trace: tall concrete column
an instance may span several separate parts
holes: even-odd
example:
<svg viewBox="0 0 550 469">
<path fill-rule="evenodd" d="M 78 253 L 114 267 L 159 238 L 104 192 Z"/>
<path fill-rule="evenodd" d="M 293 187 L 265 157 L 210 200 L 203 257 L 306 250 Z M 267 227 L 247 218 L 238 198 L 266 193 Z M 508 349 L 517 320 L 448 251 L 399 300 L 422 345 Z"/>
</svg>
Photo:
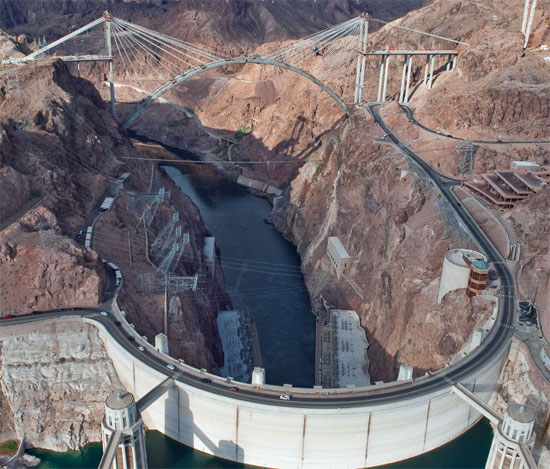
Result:
<svg viewBox="0 0 550 469">
<path fill-rule="evenodd" d="M 357 59 L 356 74 L 355 88 L 354 99 L 354 104 L 358 104 L 359 100 L 359 93 L 360 73 L 361 61 L 361 57 L 358 53 Z"/>
<path fill-rule="evenodd" d="M 526 30 L 527 20 L 529 9 L 530 0 L 525 0 L 523 16 L 521 32 L 525 35 Z"/>
<path fill-rule="evenodd" d="M 384 80 L 382 94 L 382 102 L 384 102 L 386 97 L 387 83 L 389 64 L 391 55 L 388 55 L 386 58 L 385 65 Z"/>
<path fill-rule="evenodd" d="M 406 103 L 408 103 L 409 97 L 409 92 L 411 75 L 412 63 L 413 56 L 411 54 L 408 59 L 407 72 L 407 76 L 405 92 L 404 101 Z"/>
<path fill-rule="evenodd" d="M 403 102 L 406 73 L 408 57 L 409 56 L 405 55 L 403 60 L 402 73 L 400 91 L 399 98 L 399 102 Z"/>
<path fill-rule="evenodd" d="M 360 32 L 358 40 L 358 53 L 356 71 L 356 75 L 354 99 L 354 104 L 358 104 L 362 101 L 364 85 L 364 77 L 365 73 L 366 57 L 365 55 L 367 47 L 368 29 L 368 17 L 363 17 L 361 20 Z"/>
<path fill-rule="evenodd" d="M 366 18 L 364 21 L 364 31 L 362 47 L 361 51 L 363 55 L 362 58 L 361 74 L 359 92 L 359 102 L 362 102 L 363 98 L 364 85 L 364 81 L 366 61 L 367 44 L 368 34 L 368 21 Z"/>
<path fill-rule="evenodd" d="M 430 61 L 430 68 L 428 84 L 428 89 L 431 89 L 432 87 L 433 79 L 433 75 L 435 59 L 435 55 L 432 55 Z"/>
<path fill-rule="evenodd" d="M 381 102 L 383 84 L 384 70 L 386 56 L 382 55 L 381 58 L 380 66 L 379 81 L 377 100 L 379 102 Z"/>
<path fill-rule="evenodd" d="M 524 49 L 526 48 L 528 43 L 532 25 L 533 20 L 537 2 L 537 0 L 533 0 L 531 7 L 531 9 L 525 32 L 525 39 L 523 47 Z"/>
<path fill-rule="evenodd" d="M 125 391 L 116 391 L 108 397 L 105 403 L 105 415 L 102 421 L 102 439 L 104 454 L 99 468 L 107 467 L 111 469 L 147 469 L 147 462 L 143 423 L 132 394 Z"/>
<path fill-rule="evenodd" d="M 430 59 L 430 55 L 427 55 L 426 57 L 426 61 L 424 69 L 424 73 L 423 84 L 426 85 L 427 83 L 428 71 Z"/>
<path fill-rule="evenodd" d="M 495 429 L 493 440 L 485 468 L 488 469 L 501 469 L 505 467 L 516 469 L 531 469 L 531 467 L 535 467 L 530 450 L 534 442 L 533 429 L 535 416 L 534 409 L 528 406 L 515 403 L 511 403 L 508 408 L 503 420 Z"/>
<path fill-rule="evenodd" d="M 115 118 L 117 117 L 116 111 L 116 107 L 114 85 L 113 59 L 112 52 L 111 24 L 112 18 L 109 12 L 105 11 L 103 15 L 105 19 L 105 40 L 107 51 L 107 56 L 110 58 L 109 63 L 109 72 L 110 94 L 111 105 L 112 113 Z"/>
</svg>

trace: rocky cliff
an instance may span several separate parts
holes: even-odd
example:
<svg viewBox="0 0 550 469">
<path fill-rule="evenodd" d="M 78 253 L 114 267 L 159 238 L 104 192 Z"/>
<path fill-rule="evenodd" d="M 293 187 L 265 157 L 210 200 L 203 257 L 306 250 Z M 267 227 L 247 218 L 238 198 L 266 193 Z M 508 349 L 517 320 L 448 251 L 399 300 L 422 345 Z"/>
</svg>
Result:
<svg viewBox="0 0 550 469">
<path fill-rule="evenodd" d="M 39 330 L 34 326 L 20 326 L 8 329 L 3 328 L 0 334 L 0 403 L 1 407 L 0 430 L 0 441 L 25 437 L 28 444 L 57 451 L 77 450 L 88 442 L 99 441 L 101 437 L 100 422 L 104 414 L 104 400 L 115 389 L 121 389 L 122 385 L 94 327 L 75 320 L 43 326 Z"/>
<path fill-rule="evenodd" d="M 164 291 L 154 283 L 152 290 L 143 290 L 139 281 L 140 274 L 152 275 L 157 269 L 147 257 L 155 238 L 175 212 L 179 212 L 182 231 L 189 233 L 189 243 L 186 247 L 184 261 L 173 269 L 174 275 L 199 275 L 200 281 L 196 292 L 175 292 L 168 299 L 171 304 L 169 335 L 172 354 L 198 366 L 215 370 L 223 360 L 215 319 L 218 309 L 228 303 L 223 291 L 223 275 L 218 275 L 216 284 L 209 282 L 202 261 L 202 249 L 207 232 L 196 208 L 155 165 L 142 161 L 145 157 L 135 150 L 127 138 L 121 134 L 106 105 L 90 82 L 72 77 L 64 65 L 59 62 L 53 66 L 18 69 L 18 85 L 11 89 L 4 88 L 1 99 L 2 109 L 0 157 L 1 179 L 0 288 L 0 294 L 5 314 L 57 308 L 96 306 L 101 303 L 108 286 L 103 259 L 116 263 L 122 271 L 124 282 L 119 303 L 140 332 L 153 340 L 155 334 L 163 330 Z M 139 194 L 157 193 L 163 186 L 172 197 L 161 203 L 146 232 L 140 220 L 145 209 Z M 118 198 L 111 213 L 98 217 L 98 205 L 106 195 L 116 193 Z M 93 251 L 85 250 L 79 231 L 94 223 Z M 115 184 L 114 179 L 126 172 L 131 173 L 125 185 Z"/>
<path fill-rule="evenodd" d="M 482 301 L 467 303 L 461 291 L 445 296 L 442 306 L 436 303 L 443 255 L 449 248 L 470 246 L 469 240 L 446 211 L 438 196 L 427 189 L 425 182 L 416 173 L 409 171 L 406 162 L 393 148 L 376 139 L 382 136 L 371 117 L 365 114 L 358 115 L 329 134 L 324 140 L 315 162 L 305 165 L 291 185 L 286 208 L 277 224 L 297 246 L 303 261 L 303 270 L 308 288 L 313 298 L 322 295 L 336 308 L 357 310 L 368 335 L 372 381 L 395 379 L 399 365 L 407 361 L 414 367 L 416 376 L 445 365 L 489 314 L 490 306 Z M 344 278 L 338 281 L 326 252 L 328 236 L 338 236 L 352 258 L 352 267 L 349 273 L 350 283 Z"/>
<path fill-rule="evenodd" d="M 56 2 L 55 8 L 50 0 L 24 0 L 20 1 L 2 0 L 0 4 L 0 26 L 16 33 L 22 32 L 34 35 L 60 36 L 71 31 L 71 26 L 79 26 L 98 18 L 105 9 L 124 19 L 153 28 L 161 27 L 164 33 L 195 43 L 210 44 L 225 48 L 241 48 L 256 47 L 265 42 L 303 36 L 321 30 L 367 11 L 382 19 L 394 19 L 413 9 L 426 4 L 428 0 L 307 0 L 298 2 L 294 0 L 278 0 L 262 2 L 254 0 L 138 0 L 131 2 L 123 0 L 67 0 Z"/>
</svg>

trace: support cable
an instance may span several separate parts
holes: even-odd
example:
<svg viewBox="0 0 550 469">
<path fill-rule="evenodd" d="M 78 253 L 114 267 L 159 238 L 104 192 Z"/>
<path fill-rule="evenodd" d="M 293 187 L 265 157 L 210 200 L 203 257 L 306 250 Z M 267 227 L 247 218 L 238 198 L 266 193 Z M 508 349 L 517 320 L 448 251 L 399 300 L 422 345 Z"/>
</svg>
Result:
<svg viewBox="0 0 550 469">
<path fill-rule="evenodd" d="M 206 63 L 177 49 L 161 42 L 157 39 L 153 37 L 149 38 L 143 33 L 134 30 L 134 34 L 158 49 L 180 61 L 193 68 L 197 65 L 191 64 L 184 59 L 173 54 L 167 50 L 161 47 L 163 45 L 170 48 L 180 54 L 192 60 L 199 62 L 201 64 Z M 177 65 L 173 64 L 176 67 L 182 72 L 181 67 L 177 67 Z M 156 44 L 152 41 L 160 42 L 161 45 Z"/>
<path fill-rule="evenodd" d="M 132 68 L 139 82 L 143 85 L 143 81 L 139 79 L 139 75 L 135 69 L 135 64 L 138 64 L 140 66 L 142 75 L 146 75 L 150 82 L 157 82 L 160 80 L 152 78 L 152 77 L 145 67 L 145 65 L 149 65 L 158 75 L 158 68 L 150 66 L 146 59 L 140 51 L 133 45 L 125 32 L 121 30 L 120 39 L 121 43 L 126 40 L 127 48 L 130 52 L 134 58 L 134 61 L 130 60 L 131 65 L 132 63 Z M 136 52 L 145 60 L 141 60 L 136 57 Z M 165 78 L 161 76 L 162 80 Z"/>
</svg>

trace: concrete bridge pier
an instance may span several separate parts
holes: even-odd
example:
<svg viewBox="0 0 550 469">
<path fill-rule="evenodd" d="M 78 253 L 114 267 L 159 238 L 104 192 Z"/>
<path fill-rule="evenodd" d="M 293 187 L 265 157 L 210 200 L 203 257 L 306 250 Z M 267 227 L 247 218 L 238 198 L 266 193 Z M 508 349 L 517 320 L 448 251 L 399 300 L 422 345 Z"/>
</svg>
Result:
<svg viewBox="0 0 550 469">
<path fill-rule="evenodd" d="M 116 112 L 115 92 L 114 87 L 113 57 L 112 52 L 112 45 L 111 26 L 112 16 L 109 12 L 105 11 L 103 15 L 105 21 L 104 25 L 105 31 L 105 42 L 107 51 L 107 55 L 109 58 L 109 73 L 110 93 L 110 97 L 112 113 L 115 118 L 117 117 Z"/>
<path fill-rule="evenodd" d="M 384 73 L 384 68 L 386 56 L 382 55 L 380 65 L 379 82 L 377 98 L 377 102 L 381 102 L 382 89 L 382 85 Z"/>
<path fill-rule="evenodd" d="M 410 83 L 411 77 L 412 61 L 413 55 L 409 56 L 407 74 L 407 79 L 405 93 L 404 102 L 408 104 L 409 96 Z"/>
<path fill-rule="evenodd" d="M 423 85 L 426 85 L 427 83 L 428 75 L 428 71 L 430 59 L 430 55 L 428 55 L 427 54 L 426 59 L 424 70 Z"/>
<path fill-rule="evenodd" d="M 377 101 L 380 102 L 385 102 L 387 86 L 388 68 L 389 70 L 390 55 L 382 55 L 381 58 L 380 71 L 378 92 Z"/>
<path fill-rule="evenodd" d="M 399 102 L 403 102 L 404 96 L 404 92 L 406 75 L 407 71 L 408 55 L 404 55 L 402 69 L 401 85 L 400 87 Z"/>
<path fill-rule="evenodd" d="M 399 102 L 404 104 L 408 104 L 411 75 L 412 63 L 413 55 L 405 55 L 404 57 L 402 77 L 401 85 Z"/>
<path fill-rule="evenodd" d="M 435 55 L 430 55 L 432 56 L 429 56 L 430 63 L 430 67 L 428 83 L 428 89 L 432 89 L 433 80 L 433 76 L 435 60 Z"/>
<path fill-rule="evenodd" d="M 368 33 L 368 16 L 362 17 L 360 32 L 358 42 L 358 52 L 356 72 L 356 78 L 354 100 L 354 104 L 358 104 L 362 102 L 364 87 L 364 77 L 365 73 L 366 57 Z"/>
</svg>

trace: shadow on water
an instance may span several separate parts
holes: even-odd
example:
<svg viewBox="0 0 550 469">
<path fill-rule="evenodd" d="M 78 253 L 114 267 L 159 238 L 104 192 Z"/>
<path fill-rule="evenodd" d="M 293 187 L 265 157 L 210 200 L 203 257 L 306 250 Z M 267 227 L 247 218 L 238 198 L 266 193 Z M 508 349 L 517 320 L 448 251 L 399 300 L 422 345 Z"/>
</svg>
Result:
<svg viewBox="0 0 550 469">
<path fill-rule="evenodd" d="M 444 446 L 418 457 L 383 467 L 389 469 L 484 469 L 492 438 L 492 430 L 488 421 L 484 419 L 462 436 Z M 146 443 L 149 469 L 179 468 L 186 469 L 197 469 L 208 468 L 212 469 L 253 467 L 216 458 L 194 450 L 179 443 L 155 431 L 149 431 L 146 436 Z M 82 452 L 58 453 L 37 449 L 28 452 L 44 460 L 37 468 L 43 469 L 66 468 L 97 468 L 101 457 L 101 444 L 95 443 L 86 447 Z"/>
<path fill-rule="evenodd" d="M 177 168 L 165 167 L 166 171 L 181 189 L 199 208 L 207 228 L 215 238 L 220 250 L 227 290 L 235 309 L 247 309 L 256 322 L 267 380 L 271 384 L 290 384 L 307 387 L 313 386 L 314 376 L 315 317 L 311 314 L 309 298 L 300 269 L 300 259 L 294 246 L 283 238 L 272 226 L 263 221 L 271 212 L 271 205 L 264 199 L 251 196 L 246 189 L 225 178 L 211 175 L 184 174 Z"/>
</svg>

